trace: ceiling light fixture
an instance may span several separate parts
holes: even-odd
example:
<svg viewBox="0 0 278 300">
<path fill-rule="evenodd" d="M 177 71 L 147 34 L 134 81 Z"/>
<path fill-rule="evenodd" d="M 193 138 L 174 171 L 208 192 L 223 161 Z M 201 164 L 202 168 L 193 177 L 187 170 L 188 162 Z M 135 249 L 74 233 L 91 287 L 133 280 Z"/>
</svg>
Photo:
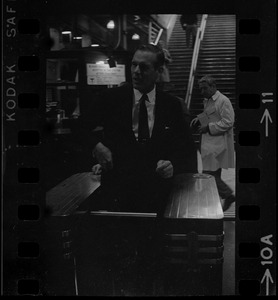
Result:
<svg viewBox="0 0 278 300">
<path fill-rule="evenodd" d="M 67 34 L 71 34 L 73 32 L 69 31 L 61 31 L 63 32 L 61 33 L 66 35 Z"/>
<path fill-rule="evenodd" d="M 140 40 L 140 36 L 138 34 L 134 33 L 132 36 L 132 40 Z"/>
<path fill-rule="evenodd" d="M 110 29 L 114 29 L 115 27 L 115 22 L 112 20 L 110 20 L 107 24 L 107 28 Z"/>
</svg>

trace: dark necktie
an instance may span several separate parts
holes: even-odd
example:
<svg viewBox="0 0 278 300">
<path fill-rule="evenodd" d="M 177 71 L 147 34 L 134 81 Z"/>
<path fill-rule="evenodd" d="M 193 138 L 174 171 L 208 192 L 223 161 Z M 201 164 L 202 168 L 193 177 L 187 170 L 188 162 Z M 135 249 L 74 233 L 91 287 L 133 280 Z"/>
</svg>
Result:
<svg viewBox="0 0 278 300">
<path fill-rule="evenodd" d="M 150 138 L 148 122 L 148 114 L 145 101 L 148 101 L 148 96 L 145 94 L 144 93 L 140 100 L 139 114 L 138 127 L 138 140 L 140 143 L 144 143 Z"/>
</svg>

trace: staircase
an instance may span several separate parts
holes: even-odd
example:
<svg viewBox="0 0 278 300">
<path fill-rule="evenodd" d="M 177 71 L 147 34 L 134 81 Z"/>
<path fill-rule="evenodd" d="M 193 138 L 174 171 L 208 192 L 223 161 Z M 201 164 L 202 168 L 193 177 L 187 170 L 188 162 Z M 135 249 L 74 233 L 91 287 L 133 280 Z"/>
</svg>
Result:
<svg viewBox="0 0 278 300">
<path fill-rule="evenodd" d="M 194 116 L 202 112 L 203 108 L 203 98 L 199 90 L 198 83 L 198 79 L 205 75 L 212 75 L 216 80 L 218 90 L 229 98 L 234 106 L 235 105 L 236 97 L 236 83 L 235 79 L 236 69 L 236 22 L 235 15 L 208 15 L 207 24 L 205 31 L 204 38 L 201 45 L 197 66 L 190 108 L 191 115 Z"/>
<path fill-rule="evenodd" d="M 198 79 L 205 75 L 212 75 L 216 80 L 218 89 L 230 99 L 233 105 L 235 104 L 236 92 L 235 80 L 236 66 L 235 67 L 236 59 L 235 55 L 236 53 L 236 22 L 235 15 L 209 15 L 207 21 L 204 37 L 200 49 L 191 102 L 190 111 L 192 117 L 202 112 L 203 108 L 203 100 L 198 87 Z M 178 16 L 170 39 L 168 48 L 173 60 L 169 67 L 170 78 L 172 85 L 171 94 L 184 99 L 186 94 L 193 52 L 193 48 L 186 48 L 185 33 L 180 24 L 179 20 L 180 16 Z M 198 15 L 199 23 L 200 26 L 201 15 Z M 197 137 L 195 142 L 198 142 Z"/>
<path fill-rule="evenodd" d="M 172 84 L 171 93 L 175 96 L 185 99 L 187 89 L 187 85 L 190 71 L 192 56 L 193 52 L 193 48 L 186 48 L 186 37 L 185 32 L 182 28 L 180 24 L 180 15 L 178 15 L 169 43 L 168 49 L 171 55 L 173 61 L 169 65 L 169 69 L 170 79 Z M 198 23 L 200 23 L 201 15 L 198 15 Z"/>
</svg>

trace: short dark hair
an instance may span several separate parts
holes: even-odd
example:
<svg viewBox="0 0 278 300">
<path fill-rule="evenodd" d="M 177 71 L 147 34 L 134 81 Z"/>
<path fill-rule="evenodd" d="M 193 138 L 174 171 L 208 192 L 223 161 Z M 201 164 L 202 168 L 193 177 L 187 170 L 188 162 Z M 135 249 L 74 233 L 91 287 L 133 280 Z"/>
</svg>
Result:
<svg viewBox="0 0 278 300">
<path fill-rule="evenodd" d="M 204 82 L 208 84 L 210 86 L 214 85 L 216 88 L 216 81 L 213 77 L 209 75 L 207 75 L 203 76 L 201 79 L 200 78 L 198 82 L 199 84 L 203 82 Z"/>
<path fill-rule="evenodd" d="M 135 53 L 137 51 L 147 51 L 156 54 L 156 62 L 154 65 L 154 66 L 156 69 L 160 67 L 161 66 L 163 66 L 165 62 L 165 58 L 164 53 L 162 48 L 156 45 L 150 44 L 143 44 L 145 45 L 141 45 L 136 49 Z"/>
</svg>

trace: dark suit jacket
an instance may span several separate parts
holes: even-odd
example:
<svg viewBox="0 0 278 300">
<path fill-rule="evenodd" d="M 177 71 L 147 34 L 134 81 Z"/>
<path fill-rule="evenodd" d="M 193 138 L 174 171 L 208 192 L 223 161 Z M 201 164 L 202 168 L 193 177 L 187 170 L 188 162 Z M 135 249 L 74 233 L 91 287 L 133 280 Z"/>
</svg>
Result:
<svg viewBox="0 0 278 300">
<path fill-rule="evenodd" d="M 180 22 L 183 28 L 183 24 L 186 24 L 191 25 L 196 24 L 196 26 L 198 22 L 198 18 L 196 14 L 191 14 L 187 15 L 181 15 L 180 20 Z"/>
<path fill-rule="evenodd" d="M 138 195 L 144 190 L 148 190 L 147 195 L 152 194 L 151 189 L 157 190 L 168 181 L 159 177 L 155 172 L 158 160 L 170 160 L 174 168 L 174 174 L 189 172 L 197 172 L 197 154 L 189 126 L 184 120 L 183 113 L 180 101 L 176 98 L 165 93 L 157 90 L 155 109 L 155 120 L 151 138 L 148 144 L 142 147 L 136 140 L 132 127 L 132 118 L 133 88 L 131 84 L 117 88 L 107 89 L 100 96 L 93 111 L 88 111 L 88 116 L 94 125 L 102 125 L 104 129 L 102 138 L 87 137 L 92 140 L 92 146 L 100 141 L 112 151 L 114 168 L 111 172 L 103 175 L 103 184 L 113 182 L 113 185 L 118 191 L 123 189 L 132 191 Z M 113 190 L 110 185 L 109 189 Z"/>
</svg>

